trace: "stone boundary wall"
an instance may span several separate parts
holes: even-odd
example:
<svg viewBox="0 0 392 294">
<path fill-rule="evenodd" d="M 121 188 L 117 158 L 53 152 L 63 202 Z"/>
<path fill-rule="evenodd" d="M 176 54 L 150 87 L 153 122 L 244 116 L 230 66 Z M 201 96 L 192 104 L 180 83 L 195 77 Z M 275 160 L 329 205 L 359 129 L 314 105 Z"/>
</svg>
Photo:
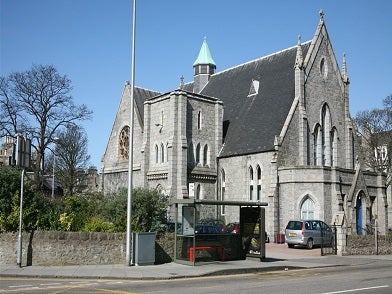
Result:
<svg viewBox="0 0 392 294">
<path fill-rule="evenodd" d="M 22 239 L 22 266 L 35 265 L 55 266 L 56 265 L 78 265 L 121 264 L 125 263 L 126 249 L 126 233 L 109 233 L 87 232 L 68 232 L 46 231 L 36 231 L 31 233 L 23 232 Z M 17 264 L 18 244 L 18 232 L 14 233 L 0 233 L 0 265 L 13 264 Z M 156 235 L 155 254 L 156 264 L 173 261 L 174 248 L 173 243 L 174 234 Z"/>
<path fill-rule="evenodd" d="M 376 255 L 376 249 L 375 251 L 376 246 L 375 237 L 374 235 L 351 235 L 347 237 L 347 243 L 345 253 L 342 255 Z M 392 236 L 378 236 L 378 255 L 387 255 L 392 254 Z"/>
</svg>

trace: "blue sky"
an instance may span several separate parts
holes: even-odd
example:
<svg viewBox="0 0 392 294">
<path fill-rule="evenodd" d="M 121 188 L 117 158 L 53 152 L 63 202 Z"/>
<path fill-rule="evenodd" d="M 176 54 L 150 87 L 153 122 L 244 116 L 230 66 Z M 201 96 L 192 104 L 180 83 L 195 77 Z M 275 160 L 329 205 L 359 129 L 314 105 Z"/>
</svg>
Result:
<svg viewBox="0 0 392 294">
<path fill-rule="evenodd" d="M 195 1 L 173 0 L 137 0 L 136 49 L 136 85 L 165 93 L 179 86 L 181 74 L 187 83 L 193 79 L 192 66 L 197 57 L 200 47 L 205 36 L 217 67 L 217 72 L 296 45 L 299 34 L 303 42 L 312 39 L 317 27 L 320 8 L 325 11 L 325 20 L 339 66 L 342 64 L 342 57 L 345 52 L 350 80 L 350 109 L 353 117 L 358 111 L 380 107 L 383 99 L 392 93 L 392 0 L 358 0 L 352 1 L 328 0 L 273 0 L 269 1 L 253 0 L 236 1 L 232 0 L 199 0 Z M 85 104 L 94 112 L 92 121 L 82 122 L 88 134 L 91 164 L 100 168 L 100 162 L 105 150 L 125 82 L 131 78 L 132 0 L 0 0 L 0 76 L 6 76 L 12 72 L 30 69 L 33 64 L 51 64 L 71 79 L 73 87 L 72 95 L 77 104 Z"/>
</svg>

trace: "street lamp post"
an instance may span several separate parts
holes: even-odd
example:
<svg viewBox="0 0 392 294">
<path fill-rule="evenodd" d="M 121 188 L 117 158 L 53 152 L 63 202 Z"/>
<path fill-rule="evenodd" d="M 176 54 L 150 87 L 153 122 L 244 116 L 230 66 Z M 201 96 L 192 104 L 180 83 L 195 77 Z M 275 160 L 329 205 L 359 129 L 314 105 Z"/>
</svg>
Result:
<svg viewBox="0 0 392 294">
<path fill-rule="evenodd" d="M 133 0 L 133 10 L 132 33 L 132 40 L 131 73 L 130 97 L 131 101 L 130 106 L 130 124 L 129 137 L 128 168 L 128 186 L 127 209 L 127 229 L 126 252 L 126 264 L 130 266 L 134 265 L 134 253 L 132 233 L 131 225 L 132 215 L 132 204 L 133 170 L 133 140 L 134 118 L 134 93 L 135 71 L 135 46 L 136 24 L 136 0 Z"/>
</svg>

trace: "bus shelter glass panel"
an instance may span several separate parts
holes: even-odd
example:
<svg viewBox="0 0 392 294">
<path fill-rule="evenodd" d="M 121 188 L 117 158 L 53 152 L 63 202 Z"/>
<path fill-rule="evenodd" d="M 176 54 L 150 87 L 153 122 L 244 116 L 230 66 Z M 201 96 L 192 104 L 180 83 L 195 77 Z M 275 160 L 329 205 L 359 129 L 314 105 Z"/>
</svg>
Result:
<svg viewBox="0 0 392 294">
<path fill-rule="evenodd" d="M 194 248 L 195 224 L 195 207 L 188 204 L 178 204 L 177 212 L 176 231 L 176 260 L 180 261 L 189 262 L 193 262 L 190 257 L 191 252 L 192 254 L 191 248 Z"/>
<path fill-rule="evenodd" d="M 197 204 L 196 209 L 195 241 L 195 245 L 190 258 L 197 262 L 223 261 L 244 259 L 245 257 L 242 245 L 242 238 L 237 226 L 238 222 L 227 223 L 223 217 L 219 213 L 219 205 Z"/>
</svg>

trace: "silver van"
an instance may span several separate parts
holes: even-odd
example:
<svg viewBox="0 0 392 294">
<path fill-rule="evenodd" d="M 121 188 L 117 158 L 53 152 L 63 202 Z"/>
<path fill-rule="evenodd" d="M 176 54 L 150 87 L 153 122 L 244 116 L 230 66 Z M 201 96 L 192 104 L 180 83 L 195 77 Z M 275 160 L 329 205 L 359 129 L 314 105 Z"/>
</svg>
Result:
<svg viewBox="0 0 392 294">
<path fill-rule="evenodd" d="M 288 222 L 285 231 L 285 240 L 289 248 L 292 248 L 296 245 L 300 245 L 305 246 L 309 249 L 312 249 L 314 245 L 319 245 L 326 244 L 331 245 L 333 241 L 334 234 L 332 233 L 332 229 L 324 222 L 320 220 L 292 220 Z"/>
</svg>

